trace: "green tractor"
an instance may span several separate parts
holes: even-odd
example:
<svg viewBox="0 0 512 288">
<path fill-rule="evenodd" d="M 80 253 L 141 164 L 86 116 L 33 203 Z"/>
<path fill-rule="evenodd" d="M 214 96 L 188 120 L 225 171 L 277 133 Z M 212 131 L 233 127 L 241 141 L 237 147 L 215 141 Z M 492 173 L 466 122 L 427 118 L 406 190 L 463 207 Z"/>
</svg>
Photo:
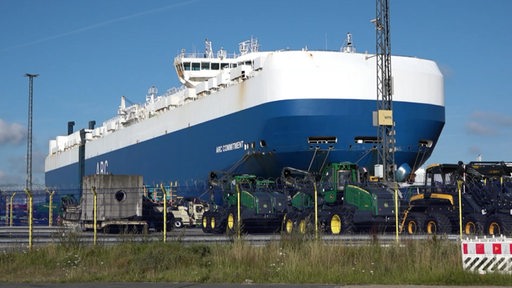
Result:
<svg viewBox="0 0 512 288">
<path fill-rule="evenodd" d="M 219 178 L 216 173 L 211 173 L 210 178 L 210 185 L 213 195 L 217 192 L 221 192 L 222 198 L 219 205 L 214 199 L 211 199 L 210 210 L 203 213 L 201 224 L 203 232 L 220 234 L 224 233 L 235 234 L 242 231 L 251 232 L 277 232 L 280 228 L 286 209 L 286 199 L 284 194 L 276 191 L 275 181 L 259 179 L 254 175 L 227 175 Z"/>
<path fill-rule="evenodd" d="M 357 230 L 382 229 L 395 225 L 395 210 L 394 199 L 396 190 L 375 178 L 369 179 L 368 174 L 365 169 L 359 169 L 356 164 L 348 162 L 330 163 L 318 174 L 313 173 L 293 168 L 283 168 L 282 177 L 286 193 L 289 199 L 287 212 L 283 224 L 283 230 L 289 234 L 295 231 L 305 233 L 315 228 L 315 221 L 321 231 L 331 234 L 351 233 Z"/>
</svg>

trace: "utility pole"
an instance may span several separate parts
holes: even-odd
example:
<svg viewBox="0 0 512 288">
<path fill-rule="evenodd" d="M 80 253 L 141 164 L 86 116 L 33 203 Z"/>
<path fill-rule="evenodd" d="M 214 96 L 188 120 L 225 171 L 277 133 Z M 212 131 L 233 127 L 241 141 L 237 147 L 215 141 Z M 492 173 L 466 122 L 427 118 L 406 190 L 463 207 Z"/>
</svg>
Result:
<svg viewBox="0 0 512 288">
<path fill-rule="evenodd" d="M 377 59 L 376 63 L 377 73 L 377 117 L 378 134 L 381 144 L 378 163 L 383 164 L 384 180 L 393 182 L 395 179 L 395 131 L 394 126 L 392 100 L 393 88 L 391 68 L 391 54 L 390 31 L 389 6 L 389 0 L 376 0 L 376 19 L 372 20 L 376 26 L 376 55 Z"/>
<path fill-rule="evenodd" d="M 27 147 L 27 161 L 26 174 L 27 172 L 26 179 L 26 189 L 32 192 L 32 130 L 33 108 L 33 78 L 40 76 L 37 74 L 32 74 L 26 73 L 25 76 L 29 78 L 29 92 L 28 115 L 28 124 Z"/>
</svg>

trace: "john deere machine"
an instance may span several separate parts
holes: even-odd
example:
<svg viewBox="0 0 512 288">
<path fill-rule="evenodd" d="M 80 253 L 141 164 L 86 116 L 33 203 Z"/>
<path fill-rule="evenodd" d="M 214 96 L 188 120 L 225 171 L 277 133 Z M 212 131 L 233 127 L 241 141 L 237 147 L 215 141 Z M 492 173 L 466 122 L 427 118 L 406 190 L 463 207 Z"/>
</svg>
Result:
<svg viewBox="0 0 512 288">
<path fill-rule="evenodd" d="M 305 233 L 314 228 L 314 223 L 318 223 L 321 230 L 330 234 L 350 233 L 356 230 L 362 230 L 377 229 L 384 230 L 395 226 L 395 201 L 396 189 L 373 177 L 369 177 L 365 169 L 359 169 L 356 164 L 347 162 L 340 163 L 329 163 L 319 174 L 288 167 L 283 169 L 282 177 L 289 200 L 287 212 L 282 227 L 287 234 L 297 230 L 301 233 Z"/>
<path fill-rule="evenodd" d="M 512 231 L 512 184 L 511 180 L 512 164 L 504 162 L 471 162 L 466 165 L 460 162 L 456 164 L 438 164 L 427 167 L 425 181 L 421 186 L 411 187 L 415 192 L 410 198 L 409 205 L 404 214 L 402 225 L 405 232 L 409 234 L 425 233 L 432 234 L 459 233 L 459 226 L 464 234 L 510 235 Z"/>
<path fill-rule="evenodd" d="M 209 210 L 203 213 L 201 222 L 203 232 L 220 234 L 225 233 L 232 234 L 242 231 L 258 232 L 279 231 L 286 208 L 286 199 L 284 194 L 277 191 L 274 181 L 259 179 L 253 175 L 225 175 L 219 176 L 215 173 L 211 173 L 210 178 L 210 183 L 212 196 Z M 218 202 L 213 195 L 219 192 L 221 196 Z"/>
</svg>

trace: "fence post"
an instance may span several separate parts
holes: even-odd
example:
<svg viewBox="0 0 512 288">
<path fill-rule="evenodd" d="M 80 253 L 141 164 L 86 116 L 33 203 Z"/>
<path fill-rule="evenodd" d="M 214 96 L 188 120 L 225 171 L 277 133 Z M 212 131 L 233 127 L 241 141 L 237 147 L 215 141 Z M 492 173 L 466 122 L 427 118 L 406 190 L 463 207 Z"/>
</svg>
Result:
<svg viewBox="0 0 512 288">
<path fill-rule="evenodd" d="M 33 201 L 32 193 L 29 189 L 25 189 L 25 193 L 26 193 L 29 199 L 28 210 L 29 214 L 28 217 L 29 224 L 28 222 L 29 234 L 29 249 L 30 251 L 32 247 L 32 243 L 33 221 L 33 209 L 32 205 Z"/>
<path fill-rule="evenodd" d="M 96 187 L 94 186 L 92 187 L 93 195 L 93 241 L 94 245 L 96 245 L 97 239 L 97 194 Z"/>
<path fill-rule="evenodd" d="M 393 182 L 394 186 L 394 202 L 395 210 L 394 208 L 395 218 L 395 240 L 398 245 L 400 243 L 399 232 L 399 209 L 398 204 L 399 206 L 398 195 L 398 184 L 395 182 Z"/>
<path fill-rule="evenodd" d="M 8 226 L 9 222 L 9 202 L 8 200 L 9 196 L 7 195 L 5 195 L 6 210 L 5 219 L 5 226 Z"/>
<path fill-rule="evenodd" d="M 313 180 L 314 194 L 314 208 L 315 206 L 314 213 L 314 221 L 315 223 L 314 228 L 315 236 L 315 240 L 318 240 L 319 235 L 318 234 L 318 192 L 316 184 L 316 180 Z"/>
<path fill-rule="evenodd" d="M 240 239 L 241 235 L 241 197 L 240 184 L 238 183 L 237 182 L 235 186 L 237 193 L 237 239 Z"/>
<path fill-rule="evenodd" d="M 163 242 L 166 242 L 167 238 L 167 198 L 167 192 L 163 184 L 161 184 L 161 189 L 163 193 Z"/>
<path fill-rule="evenodd" d="M 53 209 L 52 205 L 53 201 L 53 196 L 55 192 L 56 191 L 52 191 L 50 192 L 47 188 L 47 193 L 49 193 L 49 223 L 49 227 L 53 226 Z"/>
<path fill-rule="evenodd" d="M 15 192 L 11 195 L 10 200 L 10 209 L 9 226 L 13 227 L 13 199 L 17 192 Z"/>
</svg>

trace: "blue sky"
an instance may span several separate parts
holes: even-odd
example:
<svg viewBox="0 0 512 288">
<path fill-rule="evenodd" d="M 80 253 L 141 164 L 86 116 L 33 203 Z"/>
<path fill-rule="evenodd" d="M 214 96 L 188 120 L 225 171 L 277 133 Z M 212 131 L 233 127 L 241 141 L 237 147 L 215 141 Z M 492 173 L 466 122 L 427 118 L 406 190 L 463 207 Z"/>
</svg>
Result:
<svg viewBox="0 0 512 288">
<path fill-rule="evenodd" d="M 231 1 L 181 0 L 174 1 L 102 0 L 75 1 L 65 0 L 1 0 L 0 8 L 0 186 L 24 185 L 26 177 L 26 160 L 28 100 L 28 81 L 24 73 L 36 73 L 41 75 L 34 80 L 33 141 L 33 183 L 44 184 L 44 158 L 48 151 L 48 141 L 66 133 L 68 120 L 76 121 L 75 129 L 86 127 L 89 120 L 95 120 L 98 124 L 115 115 L 122 95 L 134 102 L 143 102 L 148 88 L 154 84 L 162 91 L 179 85 L 172 66 L 172 59 L 181 49 L 203 51 L 205 37 L 212 40 L 215 51 L 222 47 L 230 52 L 236 51 L 238 43 L 253 36 L 259 39 L 261 50 L 294 49 L 339 49 L 347 32 L 352 32 L 357 51 L 375 53 L 375 32 L 370 20 L 375 18 L 375 0 L 326 0 L 322 1 L 288 0 Z M 512 0 L 428 0 L 391 0 L 391 48 L 393 54 L 413 56 L 435 60 L 445 76 L 446 124 L 435 151 L 427 163 L 441 162 L 472 161 L 480 154 L 484 160 L 512 160 L 512 58 L 510 54 L 512 35 L 509 30 L 509 14 L 512 9 Z"/>
</svg>

